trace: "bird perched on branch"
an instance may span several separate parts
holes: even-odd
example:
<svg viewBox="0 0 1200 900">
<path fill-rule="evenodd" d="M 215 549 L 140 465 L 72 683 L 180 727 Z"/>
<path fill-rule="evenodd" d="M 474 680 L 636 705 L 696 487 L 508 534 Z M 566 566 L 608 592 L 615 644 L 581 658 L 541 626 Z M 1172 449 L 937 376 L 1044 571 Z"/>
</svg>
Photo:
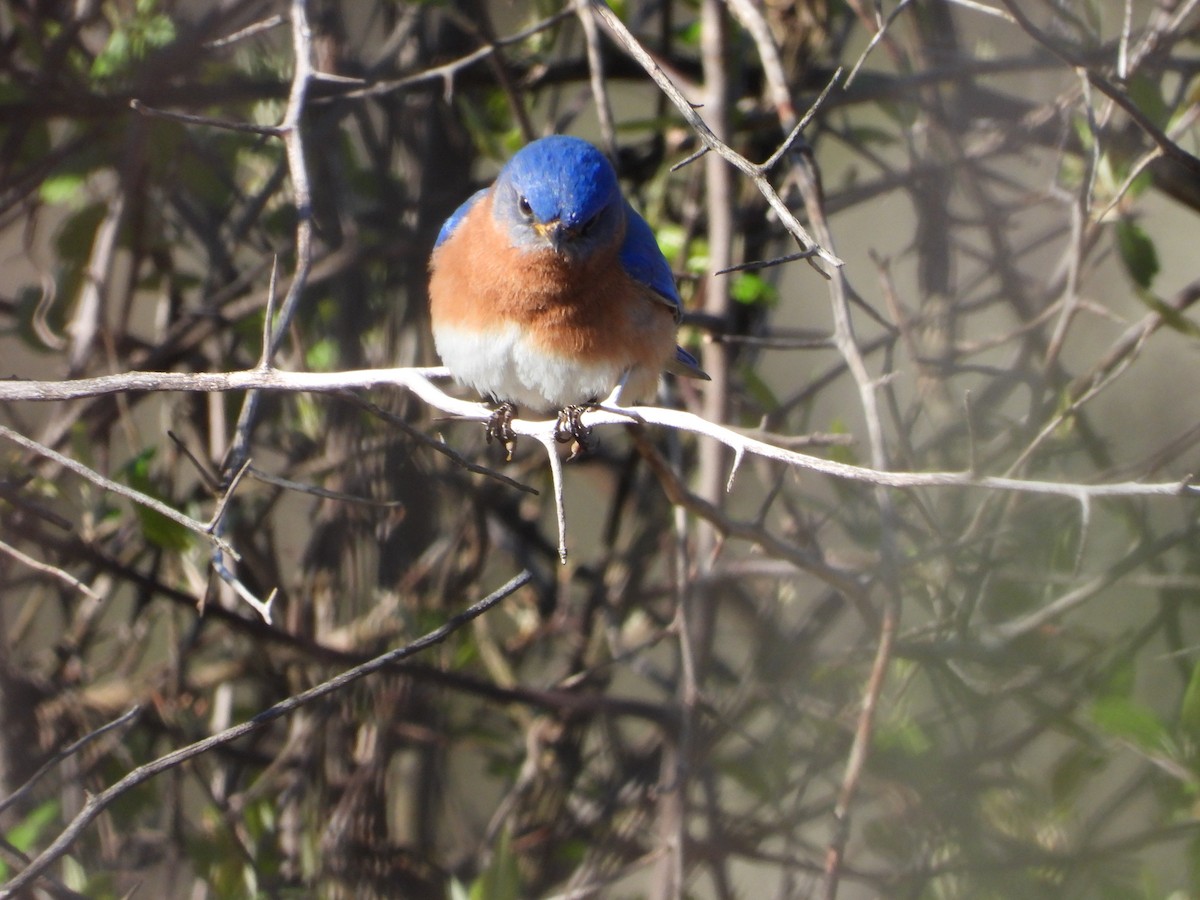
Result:
<svg viewBox="0 0 1200 900">
<path fill-rule="evenodd" d="M 582 443 L 587 434 L 578 421 L 581 412 L 620 386 L 619 400 L 627 404 L 653 399 L 662 370 L 707 379 L 694 358 L 675 343 L 675 331 L 683 310 L 672 274 L 648 224 L 623 197 L 613 168 L 598 148 L 579 138 L 553 135 L 530 143 L 510 159 L 493 184 L 470 197 L 444 223 L 432 253 L 430 290 L 432 330 L 438 354 L 457 380 L 499 403 L 487 432 L 512 448 L 511 420 L 518 405 L 536 412 L 559 411 L 559 439 Z"/>
</svg>

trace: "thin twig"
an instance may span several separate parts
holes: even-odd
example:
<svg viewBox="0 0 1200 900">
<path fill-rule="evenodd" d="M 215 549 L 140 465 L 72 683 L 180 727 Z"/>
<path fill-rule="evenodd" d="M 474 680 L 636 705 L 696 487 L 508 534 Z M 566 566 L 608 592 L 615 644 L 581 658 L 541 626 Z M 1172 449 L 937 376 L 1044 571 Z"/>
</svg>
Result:
<svg viewBox="0 0 1200 900">
<path fill-rule="evenodd" d="M 718 138 L 653 58 L 641 45 L 615 13 L 601 0 L 590 0 L 592 10 L 626 51 L 647 73 L 679 111 L 684 120 L 689 124 L 706 147 L 717 153 L 752 181 L 788 230 L 804 249 L 816 248 L 818 257 L 831 266 L 841 267 L 844 262 L 828 250 L 820 246 L 798 220 L 771 185 L 760 168 L 743 157 Z"/>
<path fill-rule="evenodd" d="M 894 644 L 898 615 L 897 605 L 889 602 L 885 607 L 881 623 L 879 641 L 864 695 L 842 782 L 834 808 L 835 832 L 829 844 L 826 857 L 822 898 L 835 900 L 841 875 L 843 858 L 850 831 L 850 807 L 857 790 L 869 754 L 874 727 L 875 714 L 885 682 Z"/>
<path fill-rule="evenodd" d="M 768 89 L 768 95 L 780 119 L 795 120 L 796 115 L 787 72 L 770 26 L 763 12 L 762 5 L 751 0 L 728 0 L 729 11 L 749 33 L 754 42 Z"/>
<path fill-rule="evenodd" d="M 221 527 L 226 509 L 235 492 L 238 485 L 250 467 L 251 460 L 247 459 L 234 475 L 218 500 L 216 507 L 208 525 L 210 532 L 215 533 L 221 533 Z"/>
<path fill-rule="evenodd" d="M 951 2 L 966 9 L 992 16 L 1008 22 L 1016 22 L 1011 15 L 1003 10 L 974 0 L 948 0 Z"/>
<path fill-rule="evenodd" d="M 527 494 L 538 495 L 538 490 L 491 468 L 471 461 L 467 459 L 439 438 L 431 437 L 396 414 L 376 404 L 349 391 L 344 391 L 341 395 L 345 400 L 370 413 L 385 422 L 401 429 L 413 440 L 443 455 L 457 466 L 469 472 L 487 477 L 507 486 Z"/>
<path fill-rule="evenodd" d="M 601 52 L 599 32 L 594 17 L 590 15 L 588 8 L 588 0 L 573 0 L 572 6 L 578 17 L 584 32 L 585 45 L 588 63 L 589 80 L 605 150 L 615 164 L 617 157 L 616 131 L 613 114 L 604 76 L 603 57 Z"/>
<path fill-rule="evenodd" d="M 47 458 L 102 488 L 152 510 L 189 530 L 201 535 L 219 549 L 235 558 L 241 558 L 226 541 L 212 532 L 210 525 L 199 522 L 174 509 L 160 501 L 137 490 L 109 479 L 88 467 L 0 424 L 0 435 L 24 448 Z"/>
<path fill-rule="evenodd" d="M 248 475 L 257 481 L 287 490 L 332 500 L 381 508 L 403 508 L 405 504 L 400 500 L 381 500 L 329 489 L 288 479 L 248 466 L 246 470 Z"/>
<path fill-rule="evenodd" d="M 1163 156 L 1162 148 L 1157 145 L 1151 148 L 1130 166 L 1128 174 L 1120 186 L 1115 189 L 1112 196 L 1104 209 L 1097 213 L 1093 213 L 1093 221 L 1097 223 L 1107 222 L 1110 213 L 1122 202 L 1128 191 L 1151 163 Z M 1200 104 L 1193 104 L 1178 120 L 1167 134 L 1173 138 L 1184 133 L 1193 127 L 1200 116 Z"/>
<path fill-rule="evenodd" d="M 443 81 L 447 87 L 445 93 L 448 99 L 452 93 L 454 78 L 457 73 L 493 55 L 498 48 L 521 42 L 555 25 L 575 14 L 569 6 L 505 38 L 497 38 L 493 42 L 454 60 L 405 77 L 383 81 L 364 88 L 339 95 L 343 99 L 363 97 L 371 97 L 402 90 L 431 81 Z"/>
<path fill-rule="evenodd" d="M 1132 24 L 1132 0 L 1125 0 L 1122 26 L 1118 44 L 1117 75 L 1118 79 L 1123 82 L 1128 78 L 1129 70 L 1129 41 Z"/>
<path fill-rule="evenodd" d="M 142 115 L 192 125 L 217 128 L 230 131 L 254 134 L 264 136 L 279 136 L 281 132 L 279 126 L 265 125 L 184 113 L 152 107 L 135 98 L 129 101 L 131 108 Z"/>
<path fill-rule="evenodd" d="M 266 305 L 264 312 L 260 359 L 258 368 L 269 369 L 271 365 L 270 349 L 272 345 L 272 330 L 277 310 L 278 290 L 278 277 L 279 261 L 277 253 L 272 259 L 272 263 L 267 292 Z"/>
<path fill-rule="evenodd" d="M 95 234 L 88 260 L 83 273 L 83 283 L 73 317 L 66 330 L 70 338 L 67 354 L 69 371 L 73 376 L 83 371 L 96 339 L 103 314 L 103 307 L 118 237 L 126 205 L 126 186 L 120 178 L 115 189 L 115 195 L 105 204 L 105 215 Z"/>
<path fill-rule="evenodd" d="M 764 260 L 756 260 L 727 266 L 717 270 L 712 274 L 720 275 L 744 271 L 753 271 L 772 267 L 803 259 L 811 258 L 817 252 L 814 247 L 808 250 Z"/>
<path fill-rule="evenodd" d="M 48 575 L 81 592 L 94 601 L 101 601 L 100 597 L 92 588 L 61 568 L 54 566 L 31 557 L 5 541 L 0 540 L 0 551 L 35 571 Z M 4 804 L 0 804 L 1 812 Z"/>
<path fill-rule="evenodd" d="M 821 92 L 794 126 L 789 134 L 767 160 L 762 163 L 760 167 L 764 172 L 772 169 L 777 163 L 792 147 L 819 110 L 843 73 L 843 67 L 839 66 L 835 70 Z"/>
<path fill-rule="evenodd" d="M 281 14 L 275 14 L 257 22 L 249 25 L 226 36 L 212 40 L 204 44 L 205 49 L 219 49 L 272 29 L 283 23 L 285 17 Z"/>
<path fill-rule="evenodd" d="M 141 713 L 141 706 L 135 705 L 117 718 L 88 733 L 56 753 L 44 763 L 12 794 L 0 801 L 0 813 L 22 800 L 46 774 L 63 761 L 71 757 L 86 745 L 112 730 L 132 722 Z"/>
<path fill-rule="evenodd" d="M 1113 585 L 1126 575 L 1185 541 L 1190 542 L 1195 540 L 1195 528 L 1189 527 L 1171 532 L 1148 543 L 1140 543 L 1102 572 L 1074 589 L 1020 617 L 998 625 L 986 627 L 982 632 L 981 643 L 989 647 L 998 647 L 1020 638 L 1060 618 Z"/>
<path fill-rule="evenodd" d="M 909 4 L 912 0 L 901 0 L 889 14 L 886 20 L 880 19 L 877 29 L 851 69 L 846 79 L 845 87 L 849 88 L 856 78 L 859 71 L 872 51 L 884 38 L 890 25 Z"/>
<path fill-rule="evenodd" d="M 566 538 L 566 522 L 563 481 L 562 464 L 557 451 L 557 438 L 556 431 L 547 432 L 543 431 L 532 436 L 542 444 L 546 451 L 552 477 L 559 539 L 558 544 L 558 554 L 561 563 L 566 564 L 568 554 Z"/>
<path fill-rule="evenodd" d="M 711 523 L 722 535 L 751 542 L 769 556 L 782 560 L 799 570 L 812 574 L 847 597 L 861 598 L 862 587 L 852 573 L 829 564 L 815 554 L 793 542 L 778 537 L 759 524 L 737 520 L 703 498 L 689 491 L 677 473 L 652 443 L 637 429 L 632 429 L 631 437 L 641 456 L 648 462 L 671 503 Z"/>
</svg>

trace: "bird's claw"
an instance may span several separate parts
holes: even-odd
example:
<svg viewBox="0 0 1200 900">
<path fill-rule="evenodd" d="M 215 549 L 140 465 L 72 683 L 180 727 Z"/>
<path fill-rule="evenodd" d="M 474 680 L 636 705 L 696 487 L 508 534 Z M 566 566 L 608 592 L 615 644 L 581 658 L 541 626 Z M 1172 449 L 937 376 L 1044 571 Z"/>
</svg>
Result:
<svg viewBox="0 0 1200 900">
<path fill-rule="evenodd" d="M 504 446 L 506 453 L 506 460 L 511 462 L 516 440 L 516 435 L 512 428 L 512 421 L 516 413 L 516 408 L 514 404 L 508 401 L 504 401 L 493 411 L 486 425 L 486 440 L 490 444 L 494 439 Z"/>
<path fill-rule="evenodd" d="M 581 404 L 568 406 L 560 410 L 555 428 L 555 439 L 560 443 L 573 442 L 570 459 L 574 459 L 581 455 L 592 447 L 594 443 L 591 438 L 592 429 L 581 421 L 582 415 L 592 408 L 592 404 Z"/>
</svg>

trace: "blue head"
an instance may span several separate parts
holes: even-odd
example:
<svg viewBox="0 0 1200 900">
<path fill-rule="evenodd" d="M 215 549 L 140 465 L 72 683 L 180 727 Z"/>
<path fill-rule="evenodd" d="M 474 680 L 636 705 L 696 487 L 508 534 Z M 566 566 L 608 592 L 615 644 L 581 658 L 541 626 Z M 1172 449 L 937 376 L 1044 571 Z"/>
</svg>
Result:
<svg viewBox="0 0 1200 900">
<path fill-rule="evenodd" d="M 603 154 L 587 141 L 569 136 L 551 136 L 533 142 L 518 152 L 501 171 L 494 186 L 493 215 L 506 230 L 515 246 L 527 250 L 549 249 L 568 259 L 580 260 L 603 248 L 614 247 L 624 233 L 625 207 L 615 172 Z"/>
</svg>

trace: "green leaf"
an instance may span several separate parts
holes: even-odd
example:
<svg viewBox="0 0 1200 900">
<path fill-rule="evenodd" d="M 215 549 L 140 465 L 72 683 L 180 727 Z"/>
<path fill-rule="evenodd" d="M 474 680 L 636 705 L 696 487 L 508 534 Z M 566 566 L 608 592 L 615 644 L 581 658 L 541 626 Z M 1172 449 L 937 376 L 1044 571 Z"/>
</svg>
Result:
<svg viewBox="0 0 1200 900">
<path fill-rule="evenodd" d="M 151 543 L 166 550 L 180 552 L 192 545 L 192 535 L 184 526 L 139 503 L 135 503 L 134 508 L 145 538 Z M 156 452 L 156 448 L 148 448 L 124 466 L 125 479 L 130 486 L 144 494 L 164 502 L 169 502 L 155 484 L 151 471 L 151 464 Z"/>
<path fill-rule="evenodd" d="M 1154 278 L 1160 270 L 1160 266 L 1155 246 L 1143 229 L 1136 223 L 1130 220 L 1121 220 L 1116 225 L 1116 238 L 1118 251 L 1131 277 L 1137 285 L 1143 288 L 1149 288 Z"/>
<path fill-rule="evenodd" d="M 126 31 L 119 29 L 112 33 L 107 44 L 97 56 L 92 66 L 91 73 L 93 77 L 100 79 L 110 77 L 126 66 L 131 56 L 129 36 Z"/>
<path fill-rule="evenodd" d="M 48 825 L 53 822 L 58 814 L 58 803 L 52 800 L 44 803 L 34 809 L 20 822 L 11 829 L 6 836 L 9 843 L 23 852 L 27 852 L 33 848 Z"/>
<path fill-rule="evenodd" d="M 337 347 L 334 341 L 329 339 L 322 339 L 313 343 L 306 352 L 306 364 L 309 369 L 315 371 L 327 371 L 334 368 L 337 355 Z"/>
<path fill-rule="evenodd" d="M 1095 725 L 1110 736 L 1127 741 L 1146 751 L 1159 752 L 1167 746 L 1169 736 L 1166 728 L 1151 709 L 1128 698 L 1112 696 L 1100 699 L 1091 707 L 1091 718 Z"/>
<path fill-rule="evenodd" d="M 674 224 L 662 224 L 655 232 L 656 240 L 660 250 L 668 260 L 676 258 L 683 251 L 686 236 L 683 228 Z"/>
<path fill-rule="evenodd" d="M 96 57 L 91 68 L 91 75 L 98 79 L 108 79 L 120 74 L 145 58 L 149 52 L 166 46 L 176 39 L 176 29 L 174 23 L 168 16 L 154 11 L 158 0 L 138 0 L 134 14 L 114 22 L 113 30 L 106 45 Z"/>
<path fill-rule="evenodd" d="M 677 40 L 686 45 L 693 47 L 698 47 L 700 43 L 701 32 L 702 32 L 700 20 L 698 18 L 676 30 Z"/>
<path fill-rule="evenodd" d="M 56 819 L 59 810 L 57 801 L 47 801 L 34 809 L 21 821 L 16 824 L 5 836 L 7 842 L 21 852 L 28 852 L 34 848 L 48 825 Z M 0 858 L 0 883 L 7 880 L 10 873 L 6 863 Z"/>
<path fill-rule="evenodd" d="M 39 187 L 39 195 L 44 202 L 55 205 L 71 203 L 78 200 L 85 181 L 83 174 L 78 172 L 67 172 L 51 176 L 44 180 Z"/>
<path fill-rule="evenodd" d="M 501 834 L 488 867 L 472 885 L 470 893 L 471 900 L 521 900 L 522 894 L 516 856 L 512 851 L 510 834 L 506 828 Z"/>
<path fill-rule="evenodd" d="M 855 465 L 859 464 L 859 458 L 852 445 L 843 444 L 834 444 L 826 449 L 825 454 L 827 458 L 839 462 Z M 833 418 L 826 429 L 829 434 L 840 435 L 852 433 L 844 420 L 839 418 Z"/>
<path fill-rule="evenodd" d="M 1137 291 L 1138 298 L 1150 309 L 1159 314 L 1166 326 L 1182 334 L 1192 337 L 1200 337 L 1200 328 L 1190 320 L 1179 310 L 1165 302 L 1148 290 Z"/>
<path fill-rule="evenodd" d="M 910 758 L 924 757 L 934 746 L 933 741 L 916 720 L 906 717 L 889 722 L 880 723 L 875 733 L 875 744 L 881 752 L 892 752 Z"/>
<path fill-rule="evenodd" d="M 1179 720 L 1180 728 L 1195 741 L 1200 741 L 1200 660 L 1194 666 L 1180 706 Z"/>
<path fill-rule="evenodd" d="M 703 274 L 709 269 L 709 249 L 707 240 L 697 238 L 692 241 L 684 264 L 687 271 L 694 274 Z"/>
<path fill-rule="evenodd" d="M 778 299 L 778 293 L 775 286 L 754 272 L 745 272 L 737 275 L 732 281 L 730 288 L 731 296 L 735 301 L 746 305 L 763 304 L 767 305 L 772 304 Z"/>
<path fill-rule="evenodd" d="M 1125 659 L 1109 667 L 1105 673 L 1103 683 L 1099 685 L 1096 691 L 1098 696 L 1127 698 L 1131 697 L 1136 684 L 1137 674 L 1136 667 L 1130 659 Z"/>
<path fill-rule="evenodd" d="M 1164 100 L 1157 80 L 1148 78 L 1142 75 L 1136 75 L 1128 82 L 1127 89 L 1128 96 L 1142 113 L 1158 127 L 1163 128 L 1167 126 L 1170 118 L 1170 110 Z"/>
</svg>

